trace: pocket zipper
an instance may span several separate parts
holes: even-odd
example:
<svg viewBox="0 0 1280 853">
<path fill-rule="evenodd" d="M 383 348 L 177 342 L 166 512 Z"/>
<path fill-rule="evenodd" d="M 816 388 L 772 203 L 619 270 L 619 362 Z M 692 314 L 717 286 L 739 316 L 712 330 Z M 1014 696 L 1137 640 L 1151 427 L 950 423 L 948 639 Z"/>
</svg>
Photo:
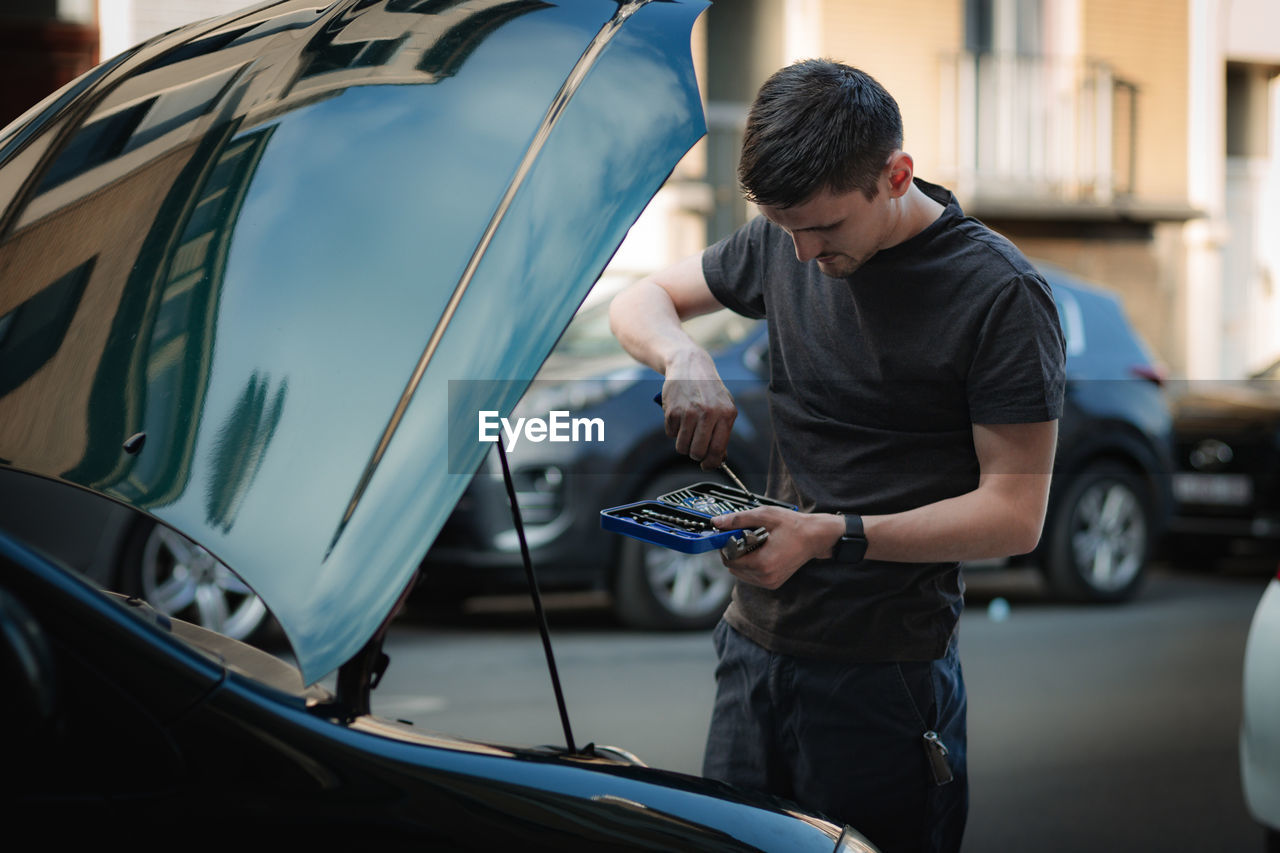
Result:
<svg viewBox="0 0 1280 853">
<path fill-rule="evenodd" d="M 934 779 L 935 784 L 943 785 L 953 781 L 953 774 L 947 759 L 949 752 L 936 731 L 931 730 L 924 733 L 923 738 L 926 753 Z"/>
</svg>

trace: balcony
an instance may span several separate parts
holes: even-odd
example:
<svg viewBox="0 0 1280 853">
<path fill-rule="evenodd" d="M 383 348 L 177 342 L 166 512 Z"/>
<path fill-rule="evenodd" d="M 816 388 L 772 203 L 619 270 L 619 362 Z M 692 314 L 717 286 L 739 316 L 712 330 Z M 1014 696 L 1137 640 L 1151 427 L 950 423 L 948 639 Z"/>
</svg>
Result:
<svg viewBox="0 0 1280 853">
<path fill-rule="evenodd" d="M 1099 61 L 985 53 L 944 56 L 941 62 L 941 165 L 946 177 L 961 198 L 970 199 L 970 206 L 1045 212 L 1115 209 L 1133 197 L 1136 156 L 1137 86 L 1115 77 L 1108 65 Z"/>
</svg>

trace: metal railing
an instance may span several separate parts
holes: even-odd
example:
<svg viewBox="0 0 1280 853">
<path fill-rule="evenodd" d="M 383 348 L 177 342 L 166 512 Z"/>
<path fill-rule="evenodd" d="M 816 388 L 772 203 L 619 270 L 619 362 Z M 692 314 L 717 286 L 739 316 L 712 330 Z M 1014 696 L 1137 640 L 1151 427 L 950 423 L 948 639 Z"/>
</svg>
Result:
<svg viewBox="0 0 1280 853">
<path fill-rule="evenodd" d="M 986 53 L 963 53 L 943 57 L 941 65 L 942 166 L 959 194 L 969 196 L 1013 198 L 1029 201 L 1106 204 L 1133 193 L 1136 161 L 1137 86 L 1115 77 L 1109 65 L 1100 61 Z"/>
</svg>

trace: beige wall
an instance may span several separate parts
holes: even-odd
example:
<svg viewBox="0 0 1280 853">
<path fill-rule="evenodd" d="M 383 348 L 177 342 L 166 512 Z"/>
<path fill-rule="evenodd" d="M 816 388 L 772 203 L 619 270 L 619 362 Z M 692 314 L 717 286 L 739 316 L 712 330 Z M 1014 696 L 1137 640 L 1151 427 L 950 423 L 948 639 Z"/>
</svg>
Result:
<svg viewBox="0 0 1280 853">
<path fill-rule="evenodd" d="M 1182 337 L 1178 330 L 1186 320 L 1180 316 L 1178 295 L 1183 277 L 1180 228 L 1176 225 L 1156 225 L 1150 235 L 1118 228 L 1112 233 L 1087 232 L 1071 233 L 1034 223 L 992 222 L 993 226 L 1011 240 L 1029 257 L 1053 264 L 1114 293 L 1120 300 L 1130 321 L 1158 359 L 1172 373 L 1182 373 L 1185 362 Z"/>
<path fill-rule="evenodd" d="M 1185 202 L 1187 198 L 1189 34 L 1187 0 L 1081 0 L 1079 48 L 1083 57 L 1109 63 L 1116 77 L 1139 86 L 1135 196 L 1146 202 Z M 964 45 L 963 0 L 904 0 L 898 4 L 864 0 L 828 0 L 823 5 L 823 53 L 871 72 L 898 100 L 904 116 L 905 146 L 915 157 L 919 174 L 928 180 L 942 164 L 941 58 L 957 53 Z M 1176 370 L 1184 359 L 1177 299 L 1183 275 L 1177 225 L 1158 225 L 1151 228 L 1082 226 L 1050 222 L 1008 220 L 991 223 L 1031 257 L 1055 263 L 1118 294 L 1132 322 L 1164 362 Z"/>
<path fill-rule="evenodd" d="M 955 53 L 963 47 L 963 0 L 903 0 L 888 3 L 877 0 L 829 0 L 823 7 L 824 55 L 856 66 L 875 77 L 897 99 L 904 118 L 904 148 L 914 156 L 920 177 L 935 180 L 939 156 L 940 124 L 941 58 Z"/>
<path fill-rule="evenodd" d="M 1117 77 L 1139 86 L 1136 196 L 1150 201 L 1186 201 L 1186 182 L 1188 105 L 1187 88 L 1189 39 L 1187 0 L 1084 0 L 1082 11 L 1081 51 L 1086 58 L 1108 62 Z M 907 149 L 915 155 L 921 175 L 930 177 L 930 164 L 939 162 L 941 129 L 941 58 L 959 51 L 963 45 L 963 0 L 903 0 L 894 4 L 864 0 L 830 0 L 822 5 L 823 54 L 851 63 L 874 75 L 897 98 L 903 112 Z"/>
<path fill-rule="evenodd" d="M 1082 50 L 1086 57 L 1110 62 L 1117 77 L 1138 85 L 1138 143 L 1136 195 L 1143 200 L 1183 201 L 1187 198 L 1189 33 L 1189 13 L 1186 0 L 1087 0 L 1084 6 Z"/>
<path fill-rule="evenodd" d="M 0 433 L 15 465 L 49 470 L 66 470 L 82 460 L 88 440 L 89 405 L 98 366 L 112 324 L 101 319 L 115 315 L 131 270 L 149 233 L 136 227 L 136 222 L 151 222 L 176 177 L 188 161 L 195 146 L 189 143 L 10 236 L 0 252 L 0 279 L 23 285 L 0 294 L 0 317 L 43 288 L 90 259 L 98 259 L 66 335 L 68 343 L 22 385 L 0 400 Z"/>
</svg>

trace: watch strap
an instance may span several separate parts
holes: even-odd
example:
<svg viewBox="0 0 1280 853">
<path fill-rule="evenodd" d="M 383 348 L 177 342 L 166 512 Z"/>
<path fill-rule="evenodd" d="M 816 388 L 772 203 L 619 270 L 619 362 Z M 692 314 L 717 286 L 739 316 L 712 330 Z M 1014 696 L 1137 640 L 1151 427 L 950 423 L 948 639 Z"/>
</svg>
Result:
<svg viewBox="0 0 1280 853">
<path fill-rule="evenodd" d="M 832 553 L 832 559 L 838 562 L 853 564 L 863 561 L 867 547 L 863 522 L 861 516 L 856 514 L 843 514 L 845 525 L 845 534 L 835 543 Z"/>
</svg>

